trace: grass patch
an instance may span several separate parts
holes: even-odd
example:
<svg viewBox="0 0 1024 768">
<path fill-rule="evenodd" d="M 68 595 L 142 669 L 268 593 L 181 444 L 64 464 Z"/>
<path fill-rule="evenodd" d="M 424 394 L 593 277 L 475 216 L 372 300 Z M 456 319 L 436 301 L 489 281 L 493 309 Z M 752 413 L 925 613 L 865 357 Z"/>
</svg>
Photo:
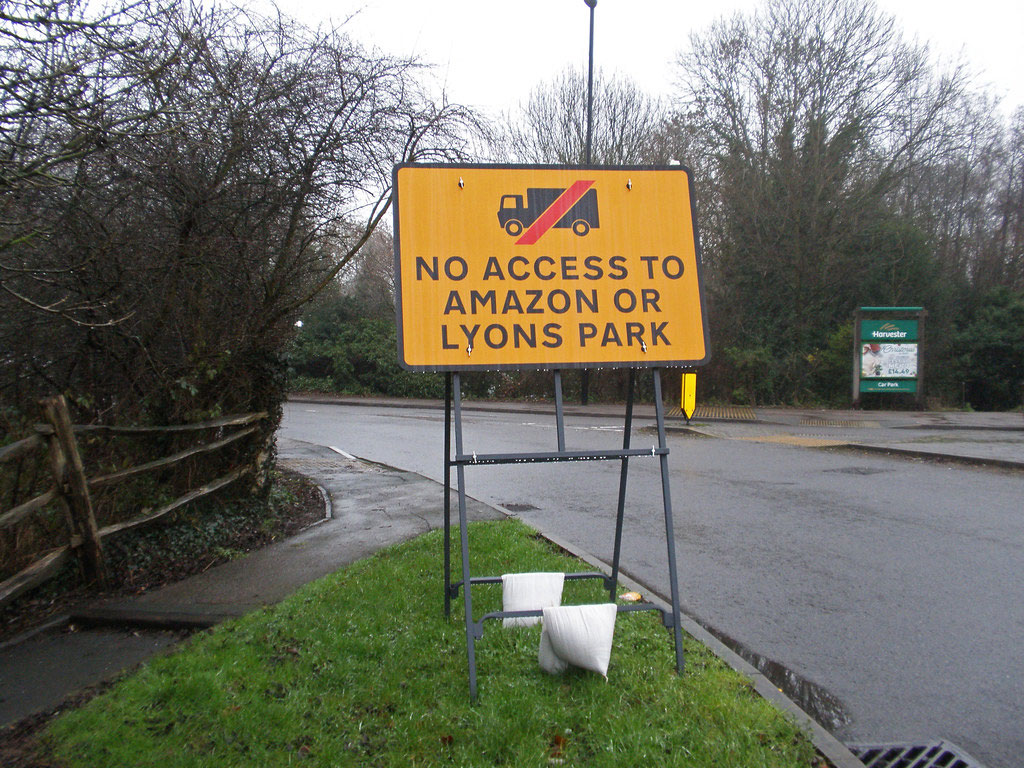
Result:
<svg viewBox="0 0 1024 768">
<path fill-rule="evenodd" d="M 274 608 L 259 611 L 192 639 L 176 655 L 158 658 L 87 705 L 54 721 L 44 738 L 45 750 L 63 766 L 210 766 L 267 765 L 351 766 L 716 766 L 817 766 L 814 748 L 794 724 L 757 695 L 748 682 L 695 642 L 687 641 L 687 674 L 676 676 L 671 639 L 656 611 L 618 616 L 608 680 L 581 670 L 554 677 L 541 672 L 536 660 L 540 628 L 507 630 L 490 621 L 477 647 L 480 699 L 469 703 L 462 600 L 454 601 L 452 621 L 444 620 L 442 606 L 441 531 L 436 531 L 385 551 L 308 586 Z M 590 569 L 561 554 L 518 521 L 472 524 L 473 572 L 482 575 L 539 570 L 574 571 Z M 598 581 L 567 582 L 563 603 L 598 602 L 603 599 Z M 500 609 L 500 586 L 473 587 L 474 613 Z"/>
</svg>

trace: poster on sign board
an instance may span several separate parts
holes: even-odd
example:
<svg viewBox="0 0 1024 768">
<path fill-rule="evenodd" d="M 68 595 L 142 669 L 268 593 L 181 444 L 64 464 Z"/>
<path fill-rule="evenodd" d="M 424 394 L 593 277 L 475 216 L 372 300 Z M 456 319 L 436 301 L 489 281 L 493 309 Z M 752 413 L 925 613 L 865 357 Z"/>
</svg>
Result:
<svg viewBox="0 0 1024 768">
<path fill-rule="evenodd" d="M 917 376 L 918 358 L 918 345 L 914 343 L 910 344 L 864 343 L 862 347 L 861 364 L 861 378 L 913 378 Z"/>
</svg>

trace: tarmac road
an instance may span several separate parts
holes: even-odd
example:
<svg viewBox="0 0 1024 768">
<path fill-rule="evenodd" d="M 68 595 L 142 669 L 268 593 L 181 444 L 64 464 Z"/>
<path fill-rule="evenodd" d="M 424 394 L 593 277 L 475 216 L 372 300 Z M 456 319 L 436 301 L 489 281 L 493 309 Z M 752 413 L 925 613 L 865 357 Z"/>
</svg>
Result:
<svg viewBox="0 0 1024 768">
<path fill-rule="evenodd" d="M 683 610 L 805 682 L 812 698 L 841 703 L 830 727 L 845 742 L 865 743 L 953 741 L 990 768 L 1019 766 L 1024 752 L 1024 579 L 1024 471 L 926 460 L 826 446 L 857 441 L 881 449 L 968 456 L 1024 465 L 1024 438 L 1018 414 L 960 422 L 928 414 L 834 415 L 782 412 L 762 414 L 758 423 L 709 422 L 701 427 L 706 437 L 672 433 L 669 456 Z M 594 463 L 467 468 L 468 492 L 483 501 L 515 511 L 523 520 L 610 561 L 619 464 Z M 291 402 L 286 409 L 282 436 L 340 448 L 355 455 L 443 479 L 443 409 Z M 658 462 L 631 461 L 624 537 L 623 570 L 663 595 L 668 591 Z M 466 451 L 554 450 L 553 419 L 526 407 L 466 412 Z M 621 415 L 590 408 L 591 416 L 567 418 L 568 449 L 622 446 Z M 637 428 L 632 445 L 642 447 L 656 439 Z"/>
</svg>

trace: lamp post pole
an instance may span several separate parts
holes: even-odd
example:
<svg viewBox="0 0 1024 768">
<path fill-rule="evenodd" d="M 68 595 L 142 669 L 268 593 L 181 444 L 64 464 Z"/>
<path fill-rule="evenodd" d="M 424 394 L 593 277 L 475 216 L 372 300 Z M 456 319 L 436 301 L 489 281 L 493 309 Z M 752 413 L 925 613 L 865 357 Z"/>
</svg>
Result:
<svg viewBox="0 0 1024 768">
<path fill-rule="evenodd" d="M 583 0 L 590 9 L 588 71 L 587 116 L 587 131 L 585 153 L 585 162 L 589 165 L 592 161 L 592 130 L 593 108 L 593 72 L 594 50 L 594 11 L 598 0 Z"/>
<path fill-rule="evenodd" d="M 587 113 L 587 126 L 585 152 L 585 164 L 589 166 L 592 162 L 592 136 L 593 102 L 594 12 L 598 0 L 583 0 L 589 8 L 589 43 L 588 66 Z M 582 369 L 580 378 L 581 396 L 581 405 L 587 405 L 589 400 L 589 369 Z"/>
</svg>

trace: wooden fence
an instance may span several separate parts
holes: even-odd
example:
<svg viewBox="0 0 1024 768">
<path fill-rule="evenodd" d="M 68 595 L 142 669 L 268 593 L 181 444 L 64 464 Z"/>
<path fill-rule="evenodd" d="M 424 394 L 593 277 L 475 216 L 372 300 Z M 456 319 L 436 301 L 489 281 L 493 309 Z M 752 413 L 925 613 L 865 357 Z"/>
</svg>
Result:
<svg viewBox="0 0 1024 768">
<path fill-rule="evenodd" d="M 41 401 L 45 423 L 36 426 L 34 434 L 0 449 L 0 465 L 41 449 L 48 449 L 53 485 L 43 493 L 0 514 L 0 530 L 10 527 L 53 502 L 58 503 L 63 511 L 68 530 L 68 544 L 50 551 L 26 568 L 0 584 L 0 607 L 55 575 L 74 551 L 80 556 L 83 574 L 87 581 L 105 584 L 106 574 L 102 542 L 105 537 L 152 522 L 190 502 L 228 485 L 253 469 L 251 465 L 240 466 L 220 477 L 190 491 L 174 500 L 131 520 L 97 528 L 90 490 L 114 484 L 141 474 L 170 466 L 197 455 L 216 451 L 258 430 L 258 422 L 268 417 L 266 412 L 230 416 L 206 422 L 176 426 L 128 427 L 93 425 L 72 425 L 65 397 L 61 396 Z M 198 444 L 169 456 L 115 472 L 90 478 L 86 476 L 75 434 L 106 433 L 112 435 L 140 435 L 196 432 L 239 427 L 231 434 L 213 441 Z"/>
</svg>

